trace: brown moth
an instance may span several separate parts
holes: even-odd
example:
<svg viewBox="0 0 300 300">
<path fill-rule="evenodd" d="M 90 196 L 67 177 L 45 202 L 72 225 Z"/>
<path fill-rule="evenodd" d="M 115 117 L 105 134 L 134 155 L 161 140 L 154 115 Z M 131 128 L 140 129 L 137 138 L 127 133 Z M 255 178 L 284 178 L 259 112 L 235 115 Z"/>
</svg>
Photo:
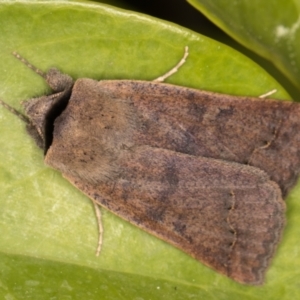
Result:
<svg viewBox="0 0 300 300">
<path fill-rule="evenodd" d="M 45 74 L 25 61 L 26 65 L 45 78 L 55 94 L 29 100 L 23 104 L 28 118 L 28 131 L 44 150 L 46 164 L 61 172 L 63 176 L 95 202 L 133 224 L 182 250 L 211 268 L 241 283 L 248 284 L 262 284 L 267 268 L 280 240 L 285 222 L 285 204 L 282 199 L 294 185 L 299 174 L 300 162 L 300 106 L 296 103 L 219 94 L 157 82 L 130 80 L 105 80 L 79 79 L 74 82 L 71 77 L 52 68 Z"/>
</svg>

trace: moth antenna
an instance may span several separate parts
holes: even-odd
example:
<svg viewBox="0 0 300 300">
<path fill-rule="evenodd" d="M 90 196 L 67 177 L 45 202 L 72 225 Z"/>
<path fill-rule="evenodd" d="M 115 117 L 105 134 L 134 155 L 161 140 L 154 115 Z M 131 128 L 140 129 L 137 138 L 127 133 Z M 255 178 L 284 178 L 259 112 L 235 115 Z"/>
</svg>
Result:
<svg viewBox="0 0 300 300">
<path fill-rule="evenodd" d="M 187 58 L 189 54 L 188 50 L 188 46 L 186 46 L 185 49 L 184 54 L 182 58 L 177 64 L 175 67 L 174 67 L 169 71 L 165 74 L 153 80 L 153 81 L 158 82 L 163 82 L 164 80 L 172 75 L 177 72 L 180 67 L 186 62 L 186 58 Z"/>
<path fill-rule="evenodd" d="M 24 115 L 6 103 L 0 99 L 0 104 L 9 111 L 15 115 L 21 120 L 27 124 L 30 124 L 30 122 L 28 118 Z"/>
<path fill-rule="evenodd" d="M 19 54 L 17 52 L 13 52 L 12 54 L 25 65 L 36 73 L 42 77 L 46 80 L 46 73 L 45 73 L 30 63 L 24 58 Z"/>
</svg>

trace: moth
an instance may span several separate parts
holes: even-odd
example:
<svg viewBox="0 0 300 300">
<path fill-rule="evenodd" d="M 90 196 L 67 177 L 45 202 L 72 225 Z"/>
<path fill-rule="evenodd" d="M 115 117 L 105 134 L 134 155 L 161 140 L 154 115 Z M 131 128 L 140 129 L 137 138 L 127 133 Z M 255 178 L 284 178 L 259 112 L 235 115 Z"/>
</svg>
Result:
<svg viewBox="0 0 300 300">
<path fill-rule="evenodd" d="M 64 177 L 96 203 L 149 233 L 173 245 L 210 267 L 238 282 L 245 284 L 261 284 L 281 237 L 285 222 L 285 204 L 283 199 L 294 185 L 299 175 L 300 163 L 300 106 L 296 103 L 265 99 L 233 96 L 162 83 L 165 78 L 175 72 L 184 62 L 188 54 L 187 47 L 184 57 L 170 72 L 154 81 L 122 80 L 96 80 L 85 78 L 76 80 L 54 68 L 45 73 L 34 67 L 17 54 L 14 54 L 29 67 L 44 78 L 53 91 L 53 94 L 31 99 L 23 103 L 26 116 L 20 116 L 26 121 L 28 132 L 44 151 L 46 164 L 62 173 Z"/>
</svg>

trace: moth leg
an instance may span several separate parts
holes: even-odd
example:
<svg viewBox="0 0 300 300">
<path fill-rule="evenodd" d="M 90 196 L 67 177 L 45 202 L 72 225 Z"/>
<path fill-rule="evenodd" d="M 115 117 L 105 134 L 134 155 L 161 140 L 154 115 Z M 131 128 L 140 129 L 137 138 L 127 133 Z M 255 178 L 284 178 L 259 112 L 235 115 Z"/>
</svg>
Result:
<svg viewBox="0 0 300 300">
<path fill-rule="evenodd" d="M 259 96 L 259 98 L 266 98 L 271 95 L 272 95 L 277 92 L 277 89 L 274 89 L 264 94 Z"/>
<path fill-rule="evenodd" d="M 177 72 L 180 67 L 184 64 L 188 55 L 189 55 L 188 50 L 188 45 L 187 47 L 186 45 L 184 54 L 182 58 L 179 62 L 178 62 L 176 66 L 174 67 L 169 71 L 165 74 L 153 80 L 153 81 L 158 82 L 163 82 L 164 80 L 172 75 Z"/>
<path fill-rule="evenodd" d="M 98 226 L 98 243 L 96 251 L 96 256 L 100 256 L 99 255 L 101 251 L 103 240 L 103 232 L 102 217 L 100 208 L 96 202 L 92 200 L 94 207 L 97 220 Z"/>
</svg>

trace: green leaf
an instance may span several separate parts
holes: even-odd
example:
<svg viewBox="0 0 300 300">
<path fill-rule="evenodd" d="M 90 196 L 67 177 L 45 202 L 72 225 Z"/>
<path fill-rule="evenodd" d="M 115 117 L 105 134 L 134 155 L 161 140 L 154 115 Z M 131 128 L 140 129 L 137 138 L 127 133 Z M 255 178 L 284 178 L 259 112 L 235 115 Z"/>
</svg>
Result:
<svg viewBox="0 0 300 300">
<path fill-rule="evenodd" d="M 92 205 L 88 199 L 72 186 L 56 171 L 49 168 L 43 164 L 43 154 L 26 133 L 24 124 L 7 110 L 0 108 L 0 232 L 0 297 L 4 299 L 137 299 L 242 299 L 291 299 L 298 287 L 297 273 L 299 269 L 298 245 L 299 229 L 299 187 L 294 189 L 288 200 L 288 223 L 283 240 L 267 274 L 267 283 L 262 287 L 242 286 L 215 272 L 173 247 L 138 229 L 103 209 L 104 242 L 100 258 L 94 256 L 97 243 L 97 227 Z M 238 95 L 259 95 L 275 88 L 279 91 L 273 96 L 280 99 L 290 98 L 280 85 L 258 66 L 242 55 L 230 48 L 178 26 L 143 15 L 102 5 L 57 1 L 52 2 L 46 1 L 6 2 L 0 2 L 0 98 L 20 110 L 20 101 L 47 93 L 49 89 L 43 80 L 12 56 L 11 52 L 16 51 L 42 70 L 55 66 L 75 78 L 86 77 L 97 79 L 135 79 L 150 80 L 159 76 L 175 65 L 182 56 L 184 47 L 189 45 L 190 55 L 185 65 L 167 81 L 179 85 Z"/>
<path fill-rule="evenodd" d="M 271 0 L 267 1 L 253 0 L 252 1 L 244 0 L 229 2 L 225 0 L 218 0 L 214 1 L 204 0 L 188 0 L 188 2 L 204 14 L 224 31 L 243 45 L 256 53 L 269 60 L 279 69 L 300 89 L 300 45 L 299 41 L 300 37 L 300 2 L 297 0 Z"/>
</svg>

